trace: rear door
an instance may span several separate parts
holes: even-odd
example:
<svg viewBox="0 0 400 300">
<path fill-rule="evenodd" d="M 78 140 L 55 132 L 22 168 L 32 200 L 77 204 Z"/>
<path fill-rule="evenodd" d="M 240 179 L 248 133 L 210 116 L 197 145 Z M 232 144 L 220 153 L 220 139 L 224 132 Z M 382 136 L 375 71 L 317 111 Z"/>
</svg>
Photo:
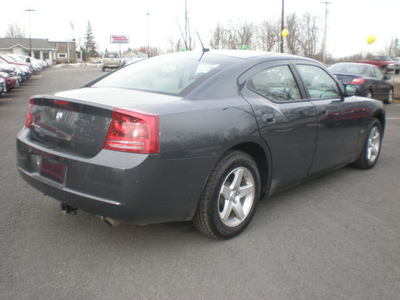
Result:
<svg viewBox="0 0 400 300">
<path fill-rule="evenodd" d="M 304 100 L 305 94 L 295 78 L 292 67 L 289 61 L 282 61 L 259 64 L 246 72 L 239 79 L 239 85 L 243 86 L 242 95 L 251 105 L 254 111 L 262 138 L 266 141 L 270 149 L 272 165 L 272 176 L 271 187 L 272 191 L 297 182 L 307 176 L 314 156 L 317 131 L 317 114 L 315 106 L 308 100 Z"/>
</svg>

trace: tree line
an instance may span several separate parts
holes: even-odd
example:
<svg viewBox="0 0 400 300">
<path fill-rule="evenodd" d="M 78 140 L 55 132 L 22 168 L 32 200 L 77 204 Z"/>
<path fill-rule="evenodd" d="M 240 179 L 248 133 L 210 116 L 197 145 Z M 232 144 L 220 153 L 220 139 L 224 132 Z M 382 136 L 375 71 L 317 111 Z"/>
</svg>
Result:
<svg viewBox="0 0 400 300">
<path fill-rule="evenodd" d="M 274 52 L 280 52 L 282 40 L 281 29 L 282 27 L 281 20 L 267 20 L 259 24 L 253 22 L 231 23 L 227 25 L 219 23 L 211 30 L 211 38 L 209 43 L 210 49 L 241 49 L 256 50 Z M 285 27 L 290 34 L 283 39 L 284 48 L 284 52 L 289 54 L 298 55 L 314 58 L 320 58 L 322 50 L 320 46 L 321 36 L 317 17 L 309 13 L 307 13 L 299 17 L 295 12 L 285 17 Z M 180 50 L 184 44 L 181 38 L 175 39 L 169 38 L 169 48 L 166 52 L 175 52 Z M 190 37 L 187 51 L 194 49 L 196 39 Z M 181 32 L 182 28 L 178 25 Z"/>
<path fill-rule="evenodd" d="M 285 17 L 285 27 L 289 33 L 284 39 L 281 31 L 282 25 L 281 20 L 270 19 L 258 24 L 253 22 L 232 22 L 226 25 L 219 23 L 211 30 L 211 37 L 209 41 L 203 41 L 203 43 L 213 49 L 241 49 L 256 50 L 272 52 L 280 52 L 282 40 L 283 42 L 284 53 L 308 57 L 322 61 L 322 46 L 323 30 L 320 29 L 318 18 L 310 13 L 306 13 L 300 16 L 293 12 Z M 185 50 L 189 51 L 195 49 L 197 37 L 190 30 L 190 19 L 187 19 L 184 26 L 176 22 L 180 35 L 175 37 L 169 37 L 167 41 L 168 45 L 165 51 L 158 47 L 151 47 L 147 50 L 147 46 L 140 47 L 137 52 L 149 53 L 151 57 L 164 52 L 170 53 Z M 86 32 L 83 38 L 82 50 L 85 58 L 100 56 L 90 21 L 88 21 Z M 400 55 L 400 48 L 399 39 L 393 38 L 381 52 L 395 58 Z M 6 37 L 11 38 L 25 37 L 25 33 L 18 24 L 10 24 L 6 32 Z M 338 59 L 350 61 L 363 58 L 363 54 L 359 53 L 349 57 Z M 328 54 L 327 58 L 329 62 L 334 62 L 332 56 Z"/>
</svg>

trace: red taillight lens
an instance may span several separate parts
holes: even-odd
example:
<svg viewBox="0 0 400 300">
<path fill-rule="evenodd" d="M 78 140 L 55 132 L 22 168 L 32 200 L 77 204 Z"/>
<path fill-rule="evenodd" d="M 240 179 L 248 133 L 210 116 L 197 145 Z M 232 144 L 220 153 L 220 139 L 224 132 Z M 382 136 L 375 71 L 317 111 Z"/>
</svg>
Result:
<svg viewBox="0 0 400 300">
<path fill-rule="evenodd" d="M 104 146 L 104 149 L 106 149 L 126 152 L 141 153 L 145 153 L 150 154 L 159 152 L 159 145 L 160 127 L 159 116 L 154 114 L 141 112 L 124 110 L 120 109 L 115 109 L 113 113 L 113 118 L 109 128 Z"/>
<path fill-rule="evenodd" d="M 32 119 L 33 110 L 34 104 L 34 99 L 32 96 L 29 100 L 28 110 L 26 116 L 25 125 L 28 129 L 29 128 L 31 127 Z"/>
<path fill-rule="evenodd" d="M 352 84 L 363 84 L 364 82 L 364 78 L 354 78 L 351 83 Z"/>
</svg>

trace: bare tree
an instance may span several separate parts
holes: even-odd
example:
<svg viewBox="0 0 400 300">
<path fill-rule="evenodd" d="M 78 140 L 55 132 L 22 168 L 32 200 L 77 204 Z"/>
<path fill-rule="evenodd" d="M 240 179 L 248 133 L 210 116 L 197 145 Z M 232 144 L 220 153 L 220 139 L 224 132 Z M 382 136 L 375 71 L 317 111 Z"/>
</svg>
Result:
<svg viewBox="0 0 400 300">
<path fill-rule="evenodd" d="M 179 18 L 176 21 L 177 26 L 180 32 L 181 37 L 185 50 L 189 51 L 194 49 L 195 47 L 195 38 L 193 38 L 193 35 L 191 31 L 190 22 L 190 14 L 186 6 L 185 7 L 184 24 L 182 27 L 182 23 Z"/>
<path fill-rule="evenodd" d="M 295 12 L 286 17 L 286 21 L 287 27 L 289 34 L 286 38 L 286 43 L 287 53 L 295 55 L 299 55 L 301 51 L 301 49 L 299 41 L 299 37 L 301 29 L 301 25 Z"/>
<path fill-rule="evenodd" d="M 389 56 L 392 57 L 397 57 L 400 55 L 399 40 L 398 38 L 392 38 L 391 42 L 385 47 L 384 53 Z"/>
<path fill-rule="evenodd" d="M 224 27 L 219 23 L 212 32 L 212 38 L 210 44 L 212 48 L 221 49 L 242 49 L 242 45 L 246 45 L 248 49 L 252 48 L 253 44 L 256 45 L 255 39 L 256 37 L 257 29 L 254 23 L 243 23 L 235 25 L 235 24 L 230 23 L 227 28 Z"/>
<path fill-rule="evenodd" d="M 168 53 L 172 53 L 181 51 L 184 46 L 184 43 L 183 43 L 181 38 L 175 39 L 174 39 L 170 37 L 168 40 L 169 46 L 167 50 L 165 51 Z"/>
<path fill-rule="evenodd" d="M 246 23 L 239 24 L 236 28 L 237 43 L 238 42 L 236 49 L 240 49 L 243 47 L 242 46 L 246 45 L 248 49 L 251 49 L 253 45 L 253 39 L 256 35 L 256 26 L 252 23 Z"/>
<path fill-rule="evenodd" d="M 280 28 L 280 23 L 275 21 L 264 21 L 259 27 L 259 38 L 261 50 L 270 52 L 276 50 L 274 51 L 278 51 L 279 42 Z"/>
<path fill-rule="evenodd" d="M 218 23 L 215 28 L 211 33 L 212 33 L 212 37 L 210 41 L 210 44 L 211 48 L 216 49 L 221 49 L 225 48 L 227 31 L 226 30 L 220 23 Z"/>
<path fill-rule="evenodd" d="M 317 18 L 309 13 L 307 13 L 302 17 L 301 24 L 301 30 L 299 33 L 299 41 L 298 41 L 300 45 L 302 50 L 301 54 L 307 57 L 314 58 L 317 54 L 317 46 L 319 29 L 317 25 Z"/>
<path fill-rule="evenodd" d="M 23 29 L 17 24 L 15 23 L 11 23 L 13 24 L 9 24 L 7 29 L 6 32 L 6 38 L 25 38 L 25 33 Z"/>
</svg>

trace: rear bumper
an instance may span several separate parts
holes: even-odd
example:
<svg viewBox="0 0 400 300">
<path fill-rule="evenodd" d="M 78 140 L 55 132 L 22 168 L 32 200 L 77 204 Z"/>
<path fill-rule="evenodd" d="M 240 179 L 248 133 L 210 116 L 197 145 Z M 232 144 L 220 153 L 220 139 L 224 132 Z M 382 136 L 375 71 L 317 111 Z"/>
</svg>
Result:
<svg viewBox="0 0 400 300">
<path fill-rule="evenodd" d="M 88 212 L 128 223 L 143 224 L 190 220 L 193 215 L 205 181 L 210 171 L 213 159 L 209 158 L 193 159 L 164 159 L 157 155 L 134 154 L 103 150 L 93 158 L 84 158 L 54 151 L 37 145 L 29 139 L 29 130 L 23 129 L 17 137 L 17 164 L 20 175 L 29 184 L 46 195 L 71 206 Z M 47 164 L 44 172 L 43 161 L 49 162 L 53 166 L 50 172 Z M 59 168 L 60 164 L 66 168 Z"/>
</svg>

